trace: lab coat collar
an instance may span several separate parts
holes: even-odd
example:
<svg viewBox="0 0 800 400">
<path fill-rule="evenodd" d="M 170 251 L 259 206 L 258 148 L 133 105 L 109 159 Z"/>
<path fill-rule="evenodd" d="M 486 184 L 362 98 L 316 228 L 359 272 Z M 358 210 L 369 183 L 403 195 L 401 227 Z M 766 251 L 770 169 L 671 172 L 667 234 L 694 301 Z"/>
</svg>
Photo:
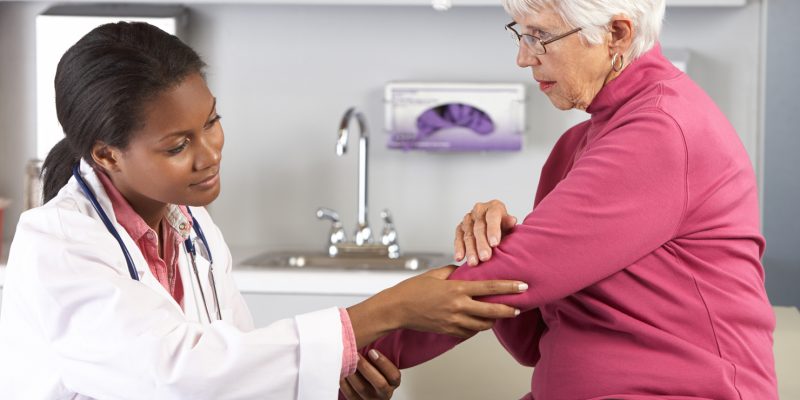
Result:
<svg viewBox="0 0 800 400">
<path fill-rule="evenodd" d="M 106 213 L 113 224 L 117 227 L 122 228 L 120 224 L 119 224 L 113 211 L 113 206 L 110 199 L 92 166 L 82 158 L 80 161 L 80 174 L 94 194 L 99 204 Z M 75 180 L 72 176 L 71 180 Z"/>
</svg>

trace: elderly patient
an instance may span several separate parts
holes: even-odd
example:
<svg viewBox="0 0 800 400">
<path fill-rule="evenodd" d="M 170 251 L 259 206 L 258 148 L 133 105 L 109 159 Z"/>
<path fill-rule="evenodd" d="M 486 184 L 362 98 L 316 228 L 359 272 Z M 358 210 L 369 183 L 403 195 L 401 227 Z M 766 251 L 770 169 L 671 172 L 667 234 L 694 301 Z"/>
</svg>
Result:
<svg viewBox="0 0 800 400">
<path fill-rule="evenodd" d="M 535 367 L 527 399 L 777 399 L 772 344 L 774 318 L 763 284 L 764 273 L 760 260 L 765 243 L 760 232 L 756 182 L 749 158 L 732 126 L 706 93 L 662 56 L 658 38 L 665 7 L 664 0 L 503 0 L 514 21 L 506 26 L 519 46 L 517 65 L 530 68 L 541 90 L 558 109 L 584 109 L 591 117 L 561 135 L 542 170 L 533 210 L 518 226 L 500 201 L 477 204 L 457 228 L 456 257 L 469 260 L 449 280 L 510 279 L 526 281 L 531 289 L 519 296 L 496 296 L 485 299 L 518 307 L 524 312 L 515 319 L 496 321 L 493 332 L 519 363 Z M 390 334 L 362 351 L 377 349 L 402 369 L 424 362 L 454 347 L 461 339 L 406 330 Z"/>
</svg>

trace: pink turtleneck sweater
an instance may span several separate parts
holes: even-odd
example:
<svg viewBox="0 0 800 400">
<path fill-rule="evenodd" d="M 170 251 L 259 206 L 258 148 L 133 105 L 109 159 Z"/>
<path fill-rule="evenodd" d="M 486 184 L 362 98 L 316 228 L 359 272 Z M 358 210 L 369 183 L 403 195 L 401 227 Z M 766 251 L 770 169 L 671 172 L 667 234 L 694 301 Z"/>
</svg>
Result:
<svg viewBox="0 0 800 400">
<path fill-rule="evenodd" d="M 630 65 L 597 95 L 588 110 L 592 118 L 570 129 L 560 138 L 543 168 L 532 212 L 505 238 L 488 261 L 476 267 L 461 266 L 450 278 L 459 280 L 512 279 L 528 282 L 530 289 L 524 294 L 491 297 L 484 300 L 514 305 L 524 311 L 518 318 L 498 321 L 493 330 L 502 344 L 521 364 L 535 367 L 528 399 L 752 399 L 761 400 L 778 399 L 771 340 L 775 321 L 764 287 L 764 273 L 760 260 L 765 245 L 760 229 L 756 181 L 749 158 L 733 127 L 704 91 L 665 59 L 658 45 Z M 397 330 L 362 351 L 377 348 L 403 369 L 423 362 L 454 347 L 460 340 L 444 336 Z"/>
</svg>

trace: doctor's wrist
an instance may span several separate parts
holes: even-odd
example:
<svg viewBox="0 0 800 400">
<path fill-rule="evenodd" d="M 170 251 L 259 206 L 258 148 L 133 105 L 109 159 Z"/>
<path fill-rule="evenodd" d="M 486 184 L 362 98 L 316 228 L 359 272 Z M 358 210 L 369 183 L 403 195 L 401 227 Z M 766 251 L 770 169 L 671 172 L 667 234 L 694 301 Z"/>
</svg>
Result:
<svg viewBox="0 0 800 400">
<path fill-rule="evenodd" d="M 399 292 L 394 287 L 390 287 L 376 294 L 375 297 L 380 299 L 380 311 L 383 326 L 386 330 L 385 334 L 389 333 L 394 330 L 409 327 L 411 316 L 407 311 L 409 307 L 407 299 Z"/>
<path fill-rule="evenodd" d="M 389 293 L 387 289 L 359 303 L 347 308 L 347 311 L 350 318 L 356 340 L 357 347 L 361 348 L 369 344 L 392 331 L 403 327 L 406 323 L 402 313 L 397 306 L 397 298 Z"/>
</svg>

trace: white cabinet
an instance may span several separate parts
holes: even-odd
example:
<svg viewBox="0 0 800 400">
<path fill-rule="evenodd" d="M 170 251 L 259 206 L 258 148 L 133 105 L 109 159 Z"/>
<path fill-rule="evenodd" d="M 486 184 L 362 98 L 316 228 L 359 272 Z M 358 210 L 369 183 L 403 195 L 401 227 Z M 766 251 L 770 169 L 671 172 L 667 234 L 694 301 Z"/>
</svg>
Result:
<svg viewBox="0 0 800 400">
<path fill-rule="evenodd" d="M 438 399 L 460 399 L 464 400 L 493 399 L 517 399 L 528 393 L 532 368 L 520 366 L 501 346 L 490 330 L 477 335 L 437 358 L 418 366 L 402 371 L 402 384 L 393 396 L 393 400 Z M 268 293 L 245 292 L 244 296 L 254 318 L 256 327 L 264 326 L 279 319 L 291 317 L 298 314 L 331 307 L 351 305 L 363 300 L 366 296 Z M 298 279 L 302 280 L 303 272 L 297 272 Z M 348 271 L 339 273 L 347 275 Z"/>
<path fill-rule="evenodd" d="M 238 267 L 233 271 L 237 286 L 241 290 L 253 316 L 256 327 L 262 327 L 280 319 L 292 317 L 299 314 L 332 307 L 345 307 L 355 304 L 380 291 L 416 274 L 410 271 L 302 270 Z M 520 366 L 502 347 L 491 332 L 482 332 L 454 349 L 433 360 L 402 372 L 402 385 L 394 394 L 393 400 L 440 399 L 518 399 L 529 391 L 532 368 Z M 240 265 L 241 261 L 259 253 L 259 249 L 245 247 L 232 249 L 235 265 Z"/>
</svg>

